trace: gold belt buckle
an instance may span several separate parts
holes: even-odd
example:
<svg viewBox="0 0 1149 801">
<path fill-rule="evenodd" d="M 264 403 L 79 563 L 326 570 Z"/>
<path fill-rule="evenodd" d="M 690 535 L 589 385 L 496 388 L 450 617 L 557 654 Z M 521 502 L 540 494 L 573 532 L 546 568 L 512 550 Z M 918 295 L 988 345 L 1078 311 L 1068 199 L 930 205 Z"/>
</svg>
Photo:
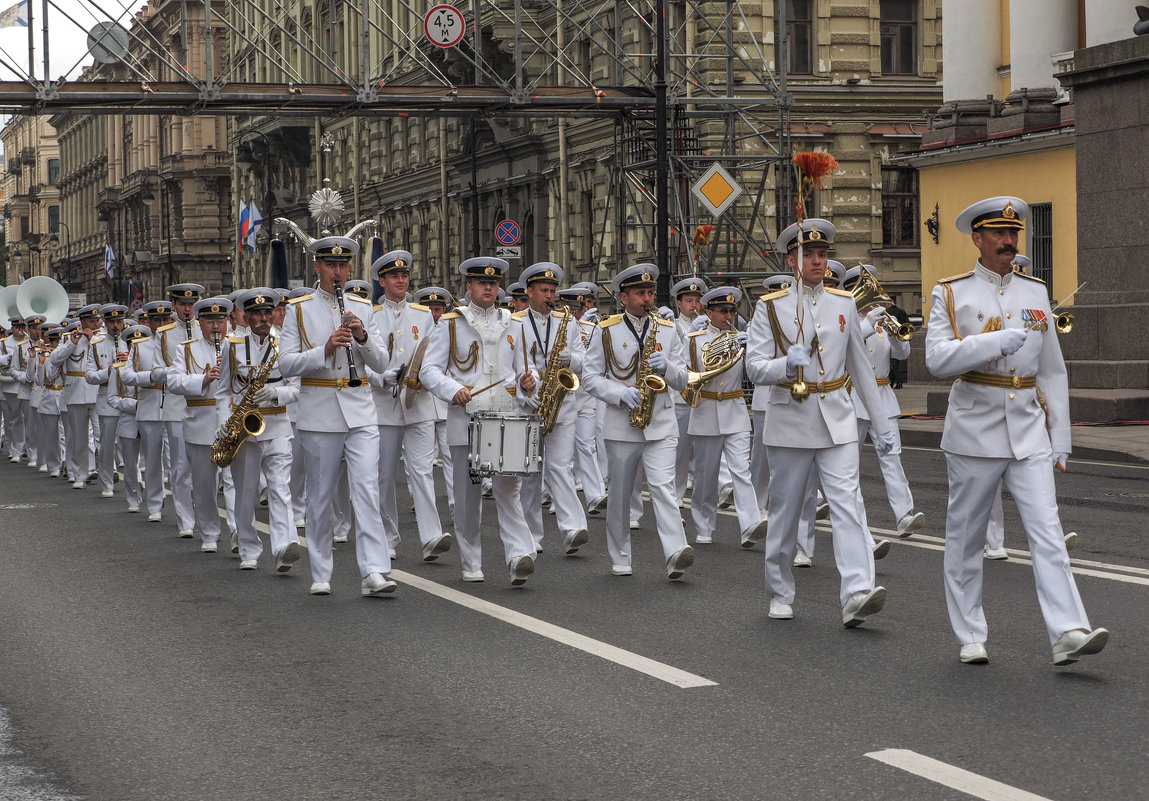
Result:
<svg viewBox="0 0 1149 801">
<path fill-rule="evenodd" d="M 1014 375 L 1011 381 L 1012 388 L 1017 389 L 1021 387 L 1020 376 Z"/>
<path fill-rule="evenodd" d="M 337 378 L 335 384 L 337 390 L 341 390 L 345 385 L 345 379 L 341 378 Z"/>
</svg>

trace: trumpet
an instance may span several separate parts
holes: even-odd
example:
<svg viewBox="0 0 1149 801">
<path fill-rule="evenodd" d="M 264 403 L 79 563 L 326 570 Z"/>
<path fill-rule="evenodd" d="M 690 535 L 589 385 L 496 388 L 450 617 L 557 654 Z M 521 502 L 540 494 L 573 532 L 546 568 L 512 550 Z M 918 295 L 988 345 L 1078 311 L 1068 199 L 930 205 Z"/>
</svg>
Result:
<svg viewBox="0 0 1149 801">
<path fill-rule="evenodd" d="M 349 371 L 348 387 L 357 387 L 361 385 L 363 381 L 358 377 L 354 362 L 353 353 L 351 346 L 347 344 L 346 349 Z M 333 288 L 341 318 L 345 317 L 346 313 L 342 288 L 337 281 Z"/>
<path fill-rule="evenodd" d="M 1058 333 L 1064 335 L 1072 332 L 1074 325 L 1074 315 L 1071 313 L 1059 313 L 1055 319 L 1055 328 Z"/>
</svg>

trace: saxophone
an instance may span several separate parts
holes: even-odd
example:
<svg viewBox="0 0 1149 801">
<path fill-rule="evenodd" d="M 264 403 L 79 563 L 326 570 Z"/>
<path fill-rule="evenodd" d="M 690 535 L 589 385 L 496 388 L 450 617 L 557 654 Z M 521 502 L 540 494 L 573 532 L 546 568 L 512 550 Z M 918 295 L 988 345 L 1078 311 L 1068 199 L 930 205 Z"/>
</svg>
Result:
<svg viewBox="0 0 1149 801">
<path fill-rule="evenodd" d="M 651 311 L 650 316 L 651 326 L 643 345 L 636 371 L 635 385 L 640 394 L 639 405 L 629 413 L 629 425 L 635 428 L 644 429 L 649 426 L 652 419 L 655 395 L 667 391 L 667 384 L 664 378 L 656 373 L 649 365 L 650 358 L 656 347 L 657 331 L 662 318 Z"/>
<path fill-rule="evenodd" d="M 562 317 L 558 334 L 549 354 L 538 397 L 539 404 L 537 412 L 542 418 L 541 431 L 544 436 L 550 434 L 556 423 L 559 410 L 567 394 L 579 390 L 580 380 L 572 370 L 561 366 L 559 359 L 561 352 L 567 348 L 567 328 L 572 312 L 568 305 Z"/>
<path fill-rule="evenodd" d="M 212 446 L 211 462 L 220 467 L 229 466 L 248 437 L 260 435 L 264 430 L 266 425 L 263 415 L 259 411 L 254 399 L 255 394 L 267 383 L 278 357 L 278 347 L 268 359 L 259 365 L 257 369 L 250 374 L 247 388 L 239 403 L 233 407 L 232 413 L 221 427 Z"/>
</svg>

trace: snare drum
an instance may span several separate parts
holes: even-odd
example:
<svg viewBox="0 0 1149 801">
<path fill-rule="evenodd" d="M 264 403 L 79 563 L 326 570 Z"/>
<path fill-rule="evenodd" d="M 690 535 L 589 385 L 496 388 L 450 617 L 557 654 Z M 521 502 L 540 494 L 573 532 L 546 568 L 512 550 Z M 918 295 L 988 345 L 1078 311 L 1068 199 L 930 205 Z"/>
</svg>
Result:
<svg viewBox="0 0 1149 801">
<path fill-rule="evenodd" d="M 471 417 L 469 432 L 469 470 L 472 475 L 486 476 L 495 475 L 527 476 L 539 474 L 541 470 L 540 443 L 541 439 L 541 418 L 536 415 L 498 415 L 479 413 Z"/>
</svg>

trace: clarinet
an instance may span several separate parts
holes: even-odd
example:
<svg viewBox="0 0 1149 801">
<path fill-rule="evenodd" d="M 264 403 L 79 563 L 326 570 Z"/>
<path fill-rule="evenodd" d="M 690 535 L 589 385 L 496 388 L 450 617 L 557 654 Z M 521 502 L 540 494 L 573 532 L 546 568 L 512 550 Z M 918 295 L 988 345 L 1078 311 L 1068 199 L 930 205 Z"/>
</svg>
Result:
<svg viewBox="0 0 1149 801">
<path fill-rule="evenodd" d="M 357 387 L 362 384 L 362 380 L 358 378 L 351 346 L 347 344 L 346 349 L 349 368 L 349 375 L 348 386 L 353 387 Z M 341 318 L 341 326 L 342 324 L 342 319 L 346 314 L 342 287 L 336 282 L 333 288 Z"/>
</svg>

